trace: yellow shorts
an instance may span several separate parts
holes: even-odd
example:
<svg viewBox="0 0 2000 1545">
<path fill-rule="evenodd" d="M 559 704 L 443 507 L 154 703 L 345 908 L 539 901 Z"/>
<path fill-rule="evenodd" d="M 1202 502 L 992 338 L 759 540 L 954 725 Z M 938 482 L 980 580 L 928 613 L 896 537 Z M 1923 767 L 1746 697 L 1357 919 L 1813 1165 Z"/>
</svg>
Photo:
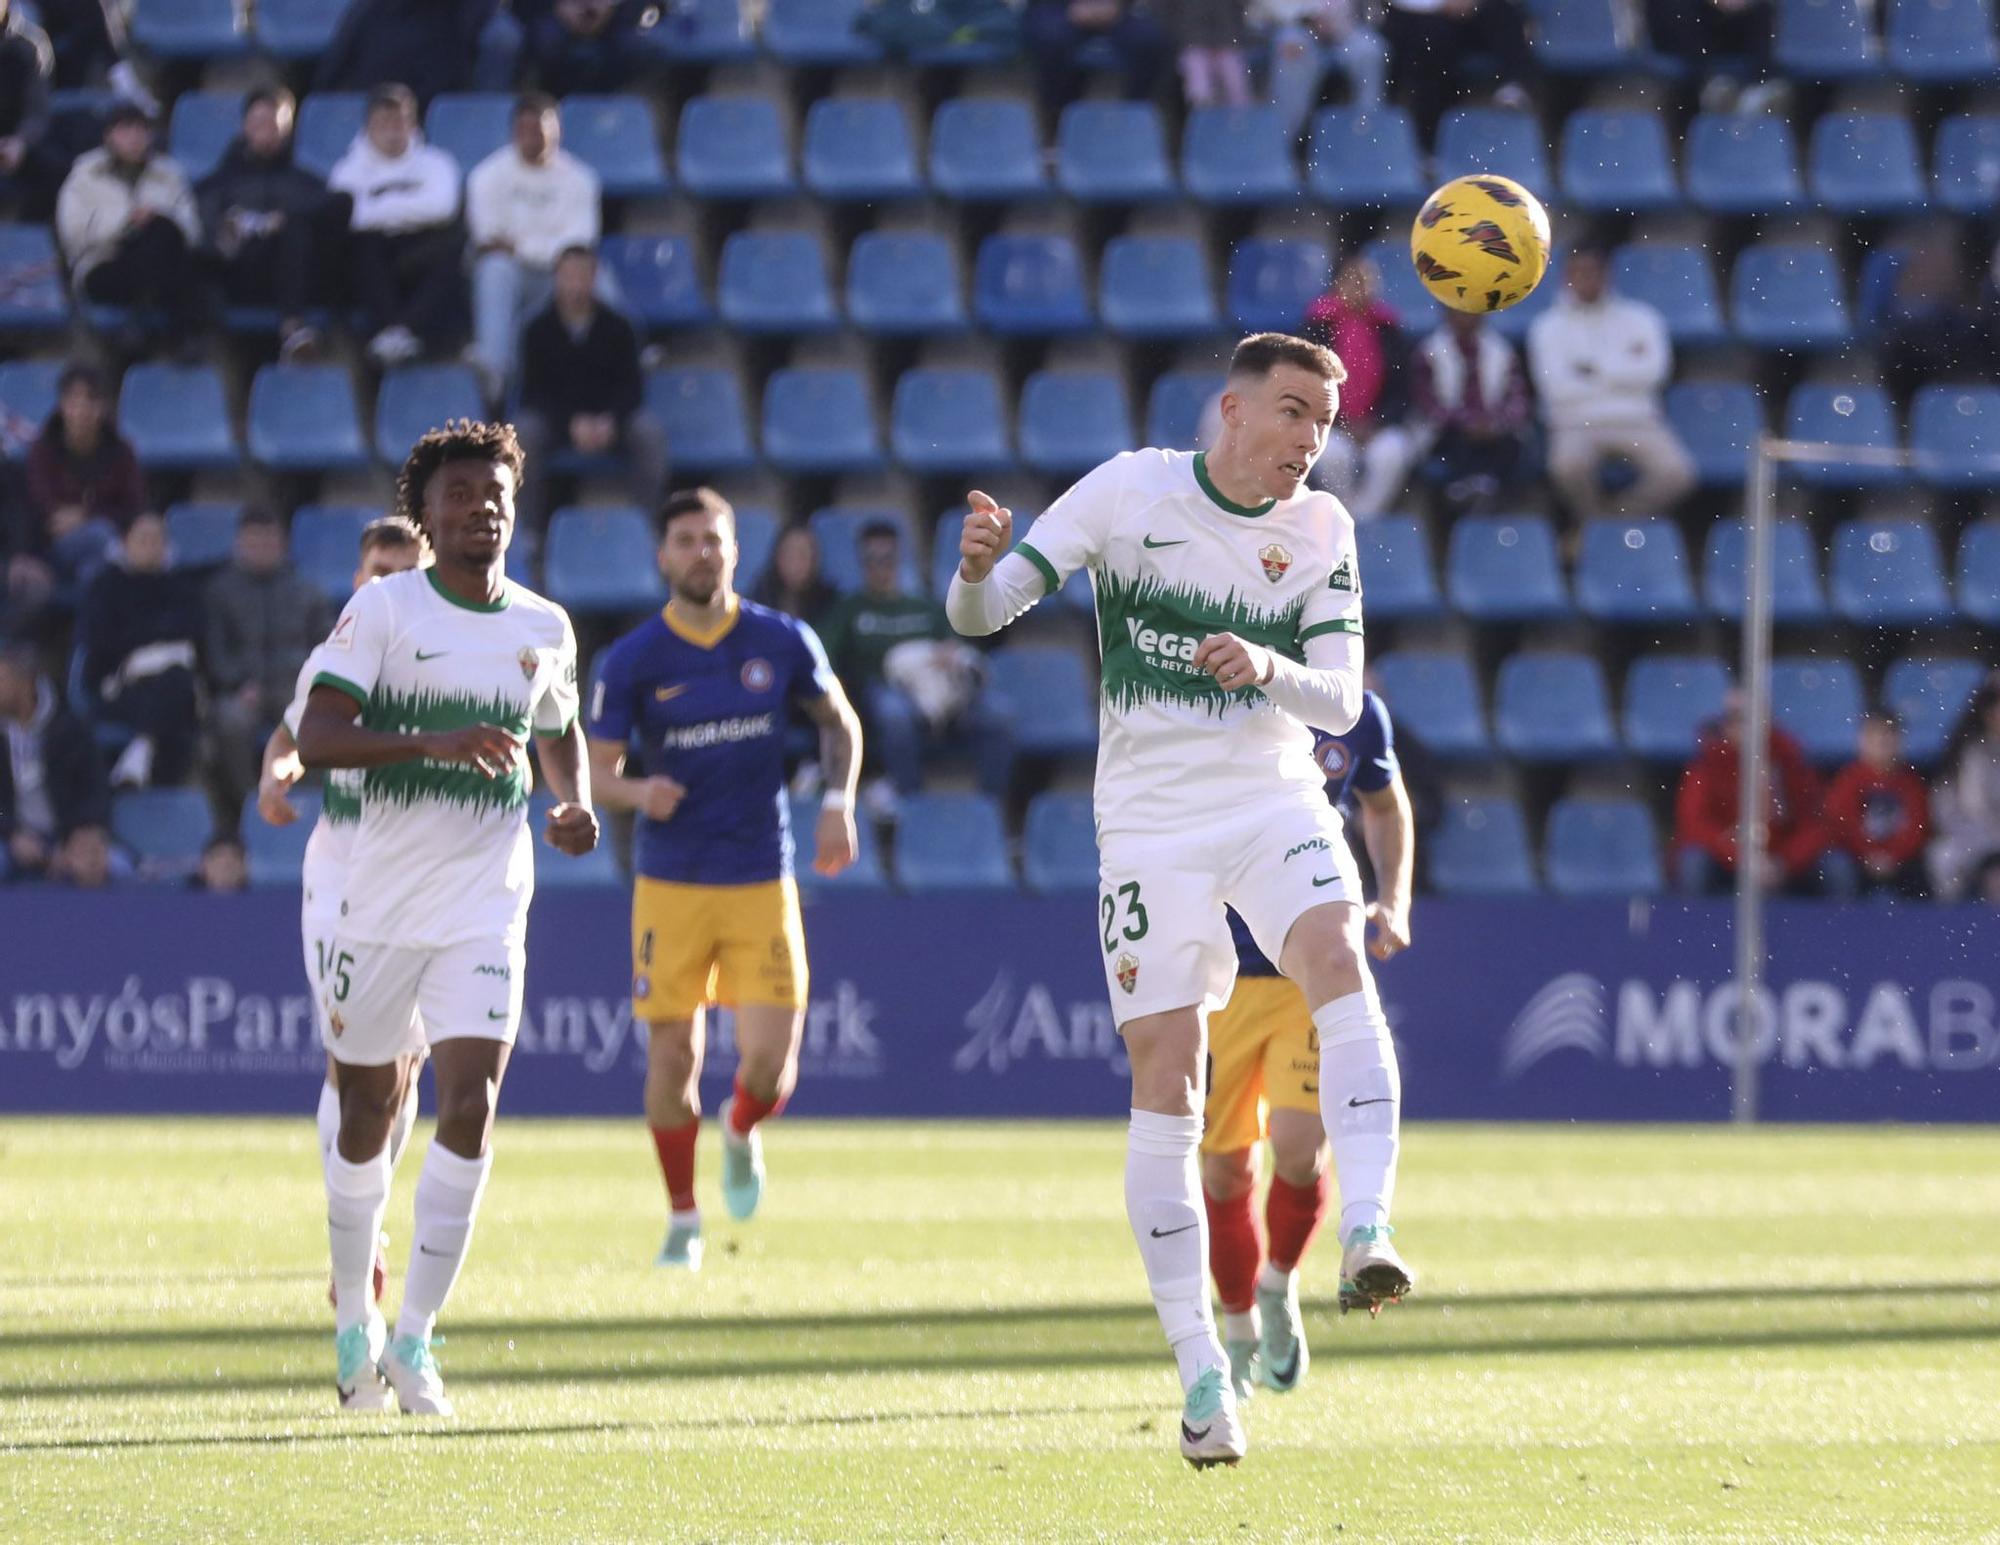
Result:
<svg viewBox="0 0 2000 1545">
<path fill-rule="evenodd" d="M 706 885 L 665 882 L 640 876 L 635 883 L 632 917 L 634 967 L 632 1000 L 635 1018 L 641 1021 L 685 1020 L 706 1004 L 783 1006 L 801 1010 L 807 1005 L 808 969 L 797 887 L 791 879 L 740 885 Z"/>
<path fill-rule="evenodd" d="M 1227 1006 L 1209 1018 L 1211 1082 L 1206 1101 L 1206 1121 L 1201 1146 L 1203 1153 L 1227 1153 L 1253 1147 L 1268 1134 L 1268 1109 L 1274 1106 L 1319 1115 L 1319 1049 L 1316 1031 L 1301 990 L 1285 977 L 1239 977 Z"/>
</svg>

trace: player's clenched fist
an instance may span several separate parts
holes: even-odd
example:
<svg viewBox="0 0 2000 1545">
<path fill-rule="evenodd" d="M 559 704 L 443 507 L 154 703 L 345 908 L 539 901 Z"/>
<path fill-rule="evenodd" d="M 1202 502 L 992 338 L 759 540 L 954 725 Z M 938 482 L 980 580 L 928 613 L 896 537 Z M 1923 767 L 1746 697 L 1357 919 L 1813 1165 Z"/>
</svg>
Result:
<svg viewBox="0 0 2000 1545">
<path fill-rule="evenodd" d="M 422 754 L 431 760 L 469 764 L 487 778 L 503 776 L 513 767 L 523 751 L 523 742 L 504 728 L 488 724 L 481 724 L 450 731 L 431 732 L 423 737 Z"/>
<path fill-rule="evenodd" d="M 663 775 L 655 775 L 644 780 L 641 813 L 654 822 L 664 822 L 672 816 L 685 795 L 686 788 L 673 779 Z"/>
<path fill-rule="evenodd" d="M 962 529 L 960 575 L 968 583 L 981 583 L 1011 545 L 1012 516 L 1010 511 L 997 505 L 988 495 L 974 489 L 968 496 L 969 510 Z"/>
<path fill-rule="evenodd" d="M 545 828 L 546 841 L 553 847 L 569 856 L 580 856 L 594 849 L 599 839 L 599 827 L 595 814 L 589 807 L 572 803 L 559 803 L 548 812 Z"/>
<path fill-rule="evenodd" d="M 1268 650 L 1248 642 L 1231 633 L 1207 635 L 1196 649 L 1192 663 L 1209 674 L 1227 691 L 1261 685 L 1270 679 L 1271 656 Z"/>
</svg>

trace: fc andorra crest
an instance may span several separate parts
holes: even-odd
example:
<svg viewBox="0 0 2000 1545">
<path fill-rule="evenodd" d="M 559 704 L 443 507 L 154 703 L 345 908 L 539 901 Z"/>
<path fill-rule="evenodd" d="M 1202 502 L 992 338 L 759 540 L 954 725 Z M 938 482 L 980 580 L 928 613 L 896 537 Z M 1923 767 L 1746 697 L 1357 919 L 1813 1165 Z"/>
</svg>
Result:
<svg viewBox="0 0 2000 1545">
<path fill-rule="evenodd" d="M 540 662 L 538 652 L 531 647 L 524 646 L 516 657 L 525 679 L 532 682 L 537 674 Z"/>
<path fill-rule="evenodd" d="M 1137 959 L 1129 953 L 1120 954 L 1115 964 L 1116 975 L 1121 989 L 1129 995 L 1136 990 L 1139 967 Z"/>
<path fill-rule="evenodd" d="M 1274 584 L 1280 581 L 1289 569 L 1293 561 L 1292 556 L 1283 546 L 1274 543 L 1261 549 L 1258 555 L 1267 579 Z"/>
<path fill-rule="evenodd" d="M 740 675 L 742 684 L 748 691 L 761 692 L 771 690 L 775 677 L 774 670 L 768 662 L 760 658 L 753 658 L 743 665 Z"/>
</svg>

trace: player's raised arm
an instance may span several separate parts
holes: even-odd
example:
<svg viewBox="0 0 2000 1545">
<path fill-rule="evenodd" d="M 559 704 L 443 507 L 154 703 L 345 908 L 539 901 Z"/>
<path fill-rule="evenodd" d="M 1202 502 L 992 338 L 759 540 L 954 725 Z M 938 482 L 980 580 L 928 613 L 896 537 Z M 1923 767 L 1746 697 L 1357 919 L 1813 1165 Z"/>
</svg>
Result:
<svg viewBox="0 0 2000 1545">
<path fill-rule="evenodd" d="M 956 632 L 968 636 L 983 636 L 1000 630 L 1045 596 L 1054 594 L 1071 574 L 1097 560 L 1105 531 L 1116 513 L 1126 473 L 1132 463 L 1132 453 L 1124 453 L 1093 470 L 1069 489 L 1034 524 L 1033 538 L 1012 546 L 1013 514 L 979 490 L 968 493 L 968 512 L 960 536 L 960 566 L 953 576 L 946 599 L 946 614 Z"/>
</svg>

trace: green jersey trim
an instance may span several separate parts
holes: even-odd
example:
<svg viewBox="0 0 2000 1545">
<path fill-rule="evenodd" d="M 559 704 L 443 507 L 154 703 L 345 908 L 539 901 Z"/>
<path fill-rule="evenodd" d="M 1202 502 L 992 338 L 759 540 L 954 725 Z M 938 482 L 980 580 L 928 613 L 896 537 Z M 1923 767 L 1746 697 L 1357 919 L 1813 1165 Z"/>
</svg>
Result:
<svg viewBox="0 0 2000 1545">
<path fill-rule="evenodd" d="M 500 597 L 497 601 L 480 603 L 467 600 L 445 587 L 438 578 L 434 567 L 425 569 L 425 576 L 435 593 L 454 606 L 473 612 L 484 613 L 493 613 L 505 610 L 511 605 L 512 596 L 511 589 L 504 580 Z"/>
<path fill-rule="evenodd" d="M 350 681 L 329 671 L 322 670 L 314 675 L 312 687 L 329 686 L 352 697 L 358 705 L 366 706 L 370 694 Z"/>
<path fill-rule="evenodd" d="M 1317 637 L 1333 633 L 1344 633 L 1360 635 L 1364 632 L 1362 623 L 1356 619 L 1333 619 L 1309 626 L 1300 633 L 1299 642 L 1303 644 Z"/>
<path fill-rule="evenodd" d="M 1226 690 L 1192 661 L 1201 639 L 1211 633 L 1229 632 L 1299 663 L 1304 658 L 1297 638 L 1305 602 L 1303 597 L 1274 608 L 1233 591 L 1219 597 L 1187 584 L 1167 584 L 1152 576 L 1130 577 L 1099 568 L 1094 573 L 1100 637 L 1103 698 L 1118 712 L 1157 702 L 1197 708 L 1218 715 L 1232 704 L 1260 700 L 1263 694 L 1253 687 Z"/>
<path fill-rule="evenodd" d="M 405 807 L 428 802 L 477 811 L 520 809 L 529 801 L 525 756 L 494 778 L 464 764 L 416 758 L 367 770 L 363 798 L 370 806 L 378 801 Z M 364 728 L 404 736 L 451 731 L 484 724 L 495 725 L 520 739 L 530 731 L 529 714 L 497 693 L 483 697 L 466 692 L 429 689 L 400 690 L 380 688 L 370 695 L 362 720 Z"/>
<path fill-rule="evenodd" d="M 1194 475 L 1204 494 L 1216 505 L 1227 513 L 1246 518 L 1259 518 L 1269 513 L 1275 507 L 1276 499 L 1270 499 L 1257 506 L 1246 506 L 1235 503 L 1221 494 L 1211 479 L 1206 466 L 1206 451 L 1196 454 L 1193 463 Z"/>
<path fill-rule="evenodd" d="M 1056 570 L 1043 554 L 1026 541 L 1018 542 L 1015 552 L 1030 561 L 1044 579 L 1047 595 L 1054 595 L 1060 588 L 1060 580 Z"/>
</svg>

